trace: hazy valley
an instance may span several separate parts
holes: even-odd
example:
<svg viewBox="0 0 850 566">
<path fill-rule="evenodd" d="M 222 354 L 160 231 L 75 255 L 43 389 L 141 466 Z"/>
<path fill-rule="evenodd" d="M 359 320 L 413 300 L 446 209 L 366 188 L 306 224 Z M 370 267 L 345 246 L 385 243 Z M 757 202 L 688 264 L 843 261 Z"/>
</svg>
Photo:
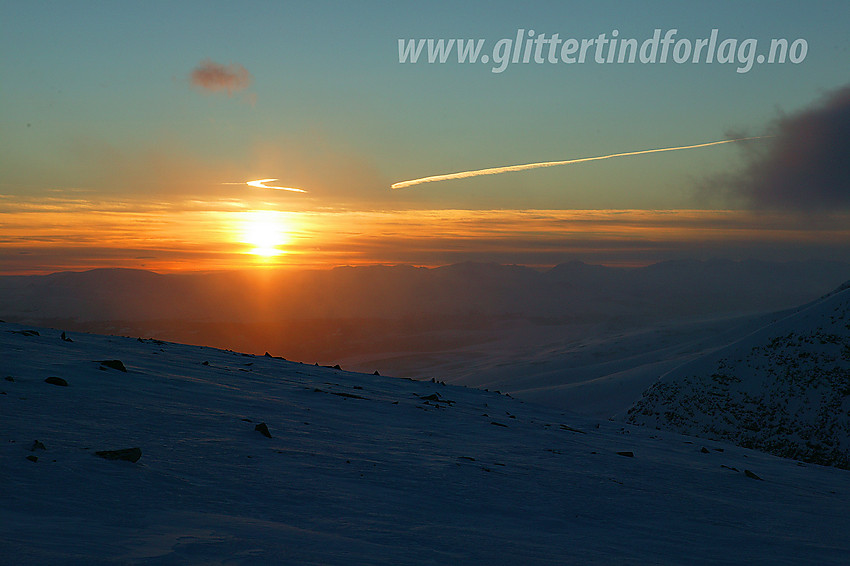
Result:
<svg viewBox="0 0 850 566">
<path fill-rule="evenodd" d="M 430 269 L 402 266 L 343 268 L 324 271 L 272 271 L 169 275 L 133 270 L 108 270 L 0 278 L 0 320 L 71 330 L 156 338 L 262 354 L 266 352 L 293 360 L 402 377 L 437 380 L 509 392 L 529 400 L 602 417 L 623 411 L 662 373 L 696 356 L 725 345 L 766 323 L 773 312 L 807 303 L 850 279 L 850 265 L 838 262 L 672 261 L 634 269 L 605 267 L 573 262 L 543 272 L 520 266 L 468 263 Z"/>
</svg>

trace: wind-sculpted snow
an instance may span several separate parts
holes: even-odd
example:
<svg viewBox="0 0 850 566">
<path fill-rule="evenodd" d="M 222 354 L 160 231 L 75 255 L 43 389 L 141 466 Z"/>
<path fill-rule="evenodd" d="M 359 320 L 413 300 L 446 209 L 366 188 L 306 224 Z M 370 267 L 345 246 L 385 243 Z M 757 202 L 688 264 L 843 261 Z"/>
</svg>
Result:
<svg viewBox="0 0 850 566">
<path fill-rule="evenodd" d="M 845 284 L 832 293 L 719 352 L 672 371 L 646 391 L 642 399 L 630 409 L 627 421 L 707 438 L 727 440 L 743 446 L 798 460 L 850 469 L 850 285 Z"/>
<path fill-rule="evenodd" d="M 0 564 L 341 564 L 632 565 L 655 564 L 845 564 L 850 551 L 845 525 L 850 499 L 850 474 L 840 469 L 807 466 L 730 445 L 558 413 L 493 392 L 363 374 L 157 340 L 98 336 L 0 323 Z M 65 381 L 63 387 L 44 382 L 50 376 Z"/>
</svg>

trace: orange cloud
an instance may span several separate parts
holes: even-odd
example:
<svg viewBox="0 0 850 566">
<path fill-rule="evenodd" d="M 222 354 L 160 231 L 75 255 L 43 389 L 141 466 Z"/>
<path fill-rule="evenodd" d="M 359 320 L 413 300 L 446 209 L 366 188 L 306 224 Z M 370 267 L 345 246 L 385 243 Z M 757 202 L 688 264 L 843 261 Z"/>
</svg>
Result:
<svg viewBox="0 0 850 566">
<path fill-rule="evenodd" d="M 226 66 L 207 59 L 191 72 L 190 77 L 192 84 L 206 91 L 215 92 L 226 91 L 229 97 L 235 92 L 245 90 L 251 84 L 252 76 L 242 65 L 234 63 Z"/>
</svg>

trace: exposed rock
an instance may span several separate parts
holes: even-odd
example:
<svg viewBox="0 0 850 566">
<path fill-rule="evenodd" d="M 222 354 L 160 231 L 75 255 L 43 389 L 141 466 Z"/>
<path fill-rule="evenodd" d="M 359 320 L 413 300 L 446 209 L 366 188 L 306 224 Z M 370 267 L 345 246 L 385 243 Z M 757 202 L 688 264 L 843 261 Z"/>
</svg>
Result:
<svg viewBox="0 0 850 566">
<path fill-rule="evenodd" d="M 618 451 L 617 454 L 622 456 L 634 458 L 634 453 L 631 451 Z"/>
<path fill-rule="evenodd" d="M 260 423 L 256 425 L 254 430 L 259 432 L 264 436 L 268 438 L 272 438 L 272 435 L 271 435 L 267 425 L 263 422 Z"/>
<path fill-rule="evenodd" d="M 37 462 L 39 458 L 33 455 L 29 455 L 25 457 L 27 458 L 26 459 L 32 462 Z"/>
<path fill-rule="evenodd" d="M 451 406 L 455 404 L 455 401 L 444 399 L 437 393 L 435 393 L 425 396 L 421 396 L 417 395 L 419 398 L 424 400 L 426 404 L 434 404 L 434 406 L 441 406 L 437 403 L 442 403 L 446 405 Z"/>
<path fill-rule="evenodd" d="M 710 452 L 706 447 L 702 447 L 701 449 L 701 453 L 706 454 L 710 453 Z"/>
<path fill-rule="evenodd" d="M 775 321 L 741 340 L 677 368 L 653 384 L 627 413 L 627 422 L 704 438 L 734 443 L 740 446 L 810 463 L 850 469 L 850 413 L 847 409 L 850 398 L 850 286 L 840 289 Z"/>
<path fill-rule="evenodd" d="M 19 334 L 25 336 L 40 336 L 40 335 L 37 331 L 31 330 L 12 330 L 8 332 L 10 332 L 15 334 Z"/>
<path fill-rule="evenodd" d="M 359 399 L 368 399 L 364 397 L 359 395 L 342 392 L 330 392 L 331 394 L 346 398 Z"/>
<path fill-rule="evenodd" d="M 62 341 L 69 342 L 73 342 L 73 340 L 67 337 L 65 331 L 62 331 L 61 335 L 60 337 Z"/>
<path fill-rule="evenodd" d="M 136 463 L 141 457 L 142 453 L 140 448 L 136 447 L 126 449 L 101 451 L 95 452 L 95 455 L 108 460 L 122 460 Z"/>
<path fill-rule="evenodd" d="M 745 468 L 744 472 L 747 477 L 757 480 L 764 481 L 763 479 L 753 472 Z"/>
<path fill-rule="evenodd" d="M 98 362 L 103 366 L 127 373 L 127 370 L 123 363 L 119 360 L 103 360 Z"/>
<path fill-rule="evenodd" d="M 59 377 L 52 376 L 46 378 L 43 382 L 59 386 L 68 386 L 68 382 L 64 379 Z"/>
<path fill-rule="evenodd" d="M 13 376 L 6 376 L 4 379 L 9 382 L 15 382 L 15 380 Z"/>
<path fill-rule="evenodd" d="M 379 374 L 378 370 L 375 370 L 373 374 L 373 375 L 380 376 L 380 372 Z"/>
<path fill-rule="evenodd" d="M 46 446 L 41 442 L 37 440 L 34 440 L 30 448 L 30 451 L 41 450 L 46 450 Z"/>
</svg>

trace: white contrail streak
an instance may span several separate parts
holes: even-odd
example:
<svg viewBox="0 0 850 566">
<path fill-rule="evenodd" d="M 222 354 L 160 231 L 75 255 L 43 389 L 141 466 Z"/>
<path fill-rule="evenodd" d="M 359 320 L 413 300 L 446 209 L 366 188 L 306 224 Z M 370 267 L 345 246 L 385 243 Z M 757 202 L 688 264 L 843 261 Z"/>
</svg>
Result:
<svg viewBox="0 0 850 566">
<path fill-rule="evenodd" d="M 305 193 L 308 191 L 297 188 L 273 186 L 266 185 L 266 183 L 275 181 L 278 179 L 261 179 L 257 180 L 244 182 L 223 182 L 222 185 L 247 185 L 253 187 L 267 189 L 281 190 L 295 192 Z"/>
<path fill-rule="evenodd" d="M 297 188 L 274 186 L 266 185 L 266 183 L 277 181 L 274 177 L 269 179 L 263 179 L 251 181 L 246 182 L 247 185 L 258 188 L 280 190 L 295 192 L 305 193 L 308 191 L 301 189 Z"/>
<path fill-rule="evenodd" d="M 637 151 L 559 161 L 540 162 L 508 166 L 497 167 L 431 176 L 391 184 L 391 189 L 399 189 L 421 184 L 440 181 L 459 179 L 521 171 L 532 169 L 565 165 L 621 157 L 698 148 L 729 143 L 772 137 L 773 136 L 755 136 L 710 142 L 692 145 L 652 149 Z"/>
</svg>

